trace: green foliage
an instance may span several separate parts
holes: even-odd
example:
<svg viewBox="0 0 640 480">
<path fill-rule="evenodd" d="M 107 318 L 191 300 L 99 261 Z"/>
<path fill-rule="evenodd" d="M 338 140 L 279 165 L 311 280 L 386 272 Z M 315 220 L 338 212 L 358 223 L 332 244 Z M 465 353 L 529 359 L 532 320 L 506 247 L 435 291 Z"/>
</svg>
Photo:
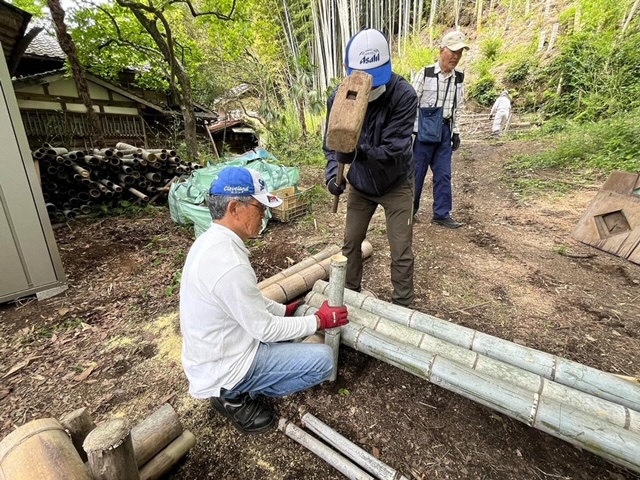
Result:
<svg viewBox="0 0 640 480">
<path fill-rule="evenodd" d="M 604 121 L 579 124 L 575 122 L 565 124 L 563 129 L 558 121 L 554 122 L 547 128 L 545 140 L 553 147 L 543 152 L 533 155 L 521 155 L 511 159 L 508 165 L 508 171 L 517 174 L 520 180 L 530 182 L 534 181 L 526 174 L 539 174 L 546 169 L 561 169 L 578 177 L 588 178 L 597 175 L 607 175 L 613 170 L 640 172 L 640 112 L 640 108 L 635 111 Z M 550 130 L 558 133 L 549 135 Z M 539 183 L 545 180 L 534 179 Z"/>
<path fill-rule="evenodd" d="M 80 327 L 85 323 L 83 319 L 76 317 L 62 319 L 60 322 L 41 326 L 37 328 L 33 327 L 26 329 L 26 332 L 20 340 L 22 344 L 29 344 L 41 338 L 51 338 L 54 334 L 63 333 L 74 330 Z"/>
<path fill-rule="evenodd" d="M 110 204 L 101 204 L 99 211 L 99 216 L 109 217 L 114 216 L 126 216 L 132 218 L 137 218 L 148 215 L 152 215 L 156 213 L 156 207 L 139 202 L 126 200 L 121 200 Z"/>
<path fill-rule="evenodd" d="M 170 285 L 166 287 L 165 292 L 165 296 L 169 297 L 174 295 L 179 292 L 182 272 L 182 270 L 178 270 L 173 274 Z"/>
<path fill-rule="evenodd" d="M 482 56 L 486 59 L 491 62 L 495 61 L 497 59 L 501 49 L 503 42 L 502 37 L 494 36 L 496 37 L 491 37 L 481 42 L 480 48 Z"/>
<path fill-rule="evenodd" d="M 393 70 L 408 80 L 411 80 L 413 75 L 421 70 L 426 66 L 431 65 L 438 59 L 440 49 L 435 46 L 431 48 L 425 44 L 421 35 L 417 33 L 408 38 L 402 47 L 402 54 L 397 57 L 392 59 Z"/>
<path fill-rule="evenodd" d="M 291 166 L 311 165 L 316 166 L 324 166 L 325 162 L 322 147 L 323 138 L 321 132 L 317 129 L 307 134 L 307 136 L 303 138 L 300 128 L 295 126 L 295 122 L 290 123 L 286 121 L 278 126 L 273 128 L 269 133 L 267 145 L 267 149 L 277 157 L 283 164 Z"/>
<path fill-rule="evenodd" d="M 512 84 L 521 84 L 525 83 L 527 79 L 529 79 L 532 72 L 535 67 L 535 64 L 533 60 L 529 58 L 521 58 L 520 60 L 508 66 L 505 72 L 504 79 L 508 82 Z"/>
<path fill-rule="evenodd" d="M 41 19 L 46 17 L 45 9 L 46 5 L 46 0 L 9 0 L 9 3 L 18 8 L 30 13 L 33 17 Z"/>
<path fill-rule="evenodd" d="M 496 86 L 496 82 L 494 77 L 488 75 L 483 77 L 482 77 L 470 86 L 467 94 L 470 99 L 477 101 L 481 105 L 490 107 L 499 93 Z"/>
<path fill-rule="evenodd" d="M 620 37 L 613 32 L 586 32 L 569 37 L 561 46 L 561 53 L 547 69 L 548 81 L 548 88 L 545 94 L 547 101 L 546 111 L 554 115 L 571 116 L 582 121 L 592 121 L 640 106 L 640 51 L 637 47 L 640 41 L 640 32 L 629 30 L 627 35 Z"/>
</svg>

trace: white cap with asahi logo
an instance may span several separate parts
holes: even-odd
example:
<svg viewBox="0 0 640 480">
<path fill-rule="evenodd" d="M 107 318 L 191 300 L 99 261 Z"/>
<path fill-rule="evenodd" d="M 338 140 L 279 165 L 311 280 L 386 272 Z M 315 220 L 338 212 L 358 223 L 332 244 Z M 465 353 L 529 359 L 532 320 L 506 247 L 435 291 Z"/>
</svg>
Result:
<svg viewBox="0 0 640 480">
<path fill-rule="evenodd" d="M 365 29 L 353 36 L 350 40 L 346 48 L 345 61 L 349 75 L 355 70 L 363 71 L 371 75 L 373 78 L 372 86 L 375 88 L 386 84 L 390 81 L 392 72 L 390 49 L 387 41 L 385 37 L 380 31 L 373 29 Z"/>
</svg>

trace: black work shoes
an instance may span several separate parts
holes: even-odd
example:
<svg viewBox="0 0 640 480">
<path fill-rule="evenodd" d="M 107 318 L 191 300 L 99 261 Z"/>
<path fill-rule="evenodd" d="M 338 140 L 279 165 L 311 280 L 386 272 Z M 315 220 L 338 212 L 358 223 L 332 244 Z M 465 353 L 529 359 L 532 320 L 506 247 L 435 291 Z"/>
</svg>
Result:
<svg viewBox="0 0 640 480">
<path fill-rule="evenodd" d="M 443 218 L 439 218 L 433 217 L 431 223 L 434 224 L 438 225 L 443 226 L 450 229 L 456 229 L 464 225 L 464 224 L 456 221 L 452 218 L 451 217 Z"/>
<path fill-rule="evenodd" d="M 210 398 L 210 402 L 213 408 L 221 414 L 228 418 L 237 429 L 244 433 L 262 433 L 271 430 L 276 424 L 276 415 L 258 401 L 253 399 L 247 394 L 243 394 L 233 398 L 225 398 L 224 393 L 219 397 L 214 397 Z"/>
</svg>

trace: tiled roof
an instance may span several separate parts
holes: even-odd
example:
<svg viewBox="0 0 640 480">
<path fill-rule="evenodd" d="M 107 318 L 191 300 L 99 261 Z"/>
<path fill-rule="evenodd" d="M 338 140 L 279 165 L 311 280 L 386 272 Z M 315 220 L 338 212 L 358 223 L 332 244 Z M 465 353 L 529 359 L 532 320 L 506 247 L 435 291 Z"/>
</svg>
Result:
<svg viewBox="0 0 640 480">
<path fill-rule="evenodd" d="M 65 59 L 65 55 L 60 46 L 56 38 L 49 35 L 43 31 L 31 42 L 25 52 L 25 55 L 34 56 L 54 58 L 61 59 Z"/>
<path fill-rule="evenodd" d="M 16 77 L 13 80 L 14 84 L 25 83 L 27 83 L 50 76 L 58 74 L 62 74 L 66 72 L 65 67 L 60 69 L 52 70 L 35 74 Z"/>
</svg>

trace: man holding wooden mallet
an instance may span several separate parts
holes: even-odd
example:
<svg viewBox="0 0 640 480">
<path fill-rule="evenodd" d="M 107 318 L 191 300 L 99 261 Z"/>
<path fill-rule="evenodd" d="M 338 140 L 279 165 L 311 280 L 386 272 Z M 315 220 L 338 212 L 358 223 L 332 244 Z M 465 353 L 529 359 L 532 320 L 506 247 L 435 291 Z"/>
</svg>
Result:
<svg viewBox="0 0 640 480">
<path fill-rule="evenodd" d="M 338 196 L 345 192 L 347 183 L 338 176 L 340 164 L 350 164 L 346 179 L 348 183 L 346 221 L 342 254 L 348 258 L 345 288 L 360 292 L 362 287 L 363 263 L 361 249 L 371 219 L 378 205 L 382 206 L 385 213 L 387 234 L 391 252 L 391 279 L 393 286 L 392 303 L 408 307 L 414 299 L 412 236 L 413 232 L 412 215 L 414 188 L 414 168 L 411 138 L 417 105 L 417 97 L 414 89 L 404 78 L 392 72 L 390 48 L 385 36 L 375 29 L 365 29 L 353 36 L 346 47 L 345 64 L 349 76 L 355 71 L 363 71 L 372 76 L 372 85 L 361 131 L 356 147 L 350 152 L 337 151 L 328 145 L 327 138 L 331 133 L 328 125 L 324 148 L 327 163 L 325 174 L 327 187 L 332 194 Z M 335 91 L 328 101 L 328 120 L 336 95 Z"/>
</svg>

